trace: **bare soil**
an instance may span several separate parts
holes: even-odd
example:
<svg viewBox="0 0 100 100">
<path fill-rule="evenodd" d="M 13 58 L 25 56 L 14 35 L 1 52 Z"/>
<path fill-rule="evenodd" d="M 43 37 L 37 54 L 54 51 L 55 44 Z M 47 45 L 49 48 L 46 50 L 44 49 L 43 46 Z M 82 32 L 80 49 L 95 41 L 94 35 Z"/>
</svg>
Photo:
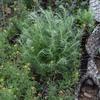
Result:
<svg viewBox="0 0 100 100">
<path fill-rule="evenodd" d="M 97 67 L 98 72 L 100 73 L 100 54 L 96 56 L 95 59 L 95 63 Z"/>
<path fill-rule="evenodd" d="M 94 81 L 90 80 L 88 81 L 86 82 L 88 83 L 83 83 L 83 84 L 80 91 L 79 100 L 97 100 L 98 88 L 93 82 Z"/>
</svg>

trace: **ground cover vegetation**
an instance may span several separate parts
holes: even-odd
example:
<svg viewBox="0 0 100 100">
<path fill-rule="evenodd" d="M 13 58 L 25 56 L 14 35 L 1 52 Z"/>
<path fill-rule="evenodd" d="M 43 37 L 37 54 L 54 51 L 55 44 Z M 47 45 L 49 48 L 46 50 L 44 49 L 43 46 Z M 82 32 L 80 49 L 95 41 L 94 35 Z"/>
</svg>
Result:
<svg viewBox="0 0 100 100">
<path fill-rule="evenodd" d="M 82 5 L 86 5 L 85 2 L 80 1 L 80 0 L 76 2 L 77 6 L 70 6 L 70 10 L 68 9 L 69 5 L 75 4 L 75 2 L 66 0 L 61 0 L 63 1 L 56 0 L 56 3 L 51 0 L 52 2 L 48 2 L 45 0 L 37 1 L 29 0 L 25 0 L 22 4 L 21 9 L 23 9 L 22 14 L 21 12 L 19 17 L 19 15 L 12 16 L 9 20 L 9 25 L 1 32 L 0 33 L 1 38 L 0 41 L 0 100 L 74 100 L 74 94 L 75 86 L 77 83 L 79 77 L 80 53 L 81 52 L 80 47 L 80 43 L 81 37 L 84 33 L 84 29 L 88 27 L 89 27 L 89 32 L 91 32 L 94 24 L 92 17 L 86 6 L 84 10 Z M 67 6 L 63 5 L 66 4 Z"/>
</svg>

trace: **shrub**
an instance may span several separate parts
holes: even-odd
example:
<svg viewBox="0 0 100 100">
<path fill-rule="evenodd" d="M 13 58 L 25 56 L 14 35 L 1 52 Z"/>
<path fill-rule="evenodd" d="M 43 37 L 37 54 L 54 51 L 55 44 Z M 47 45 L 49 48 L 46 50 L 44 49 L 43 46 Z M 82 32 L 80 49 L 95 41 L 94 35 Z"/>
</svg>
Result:
<svg viewBox="0 0 100 100">
<path fill-rule="evenodd" d="M 40 14 L 36 12 L 33 12 L 29 15 L 28 22 L 24 22 L 23 26 L 22 31 L 20 42 L 22 47 L 22 56 L 26 63 L 31 63 L 31 69 L 32 73 L 38 75 L 39 77 L 43 82 L 41 86 L 48 83 L 48 81 L 50 85 L 53 82 L 55 85 L 55 89 L 56 89 L 55 93 L 61 89 L 66 91 L 68 90 L 72 90 L 72 88 L 75 84 L 78 78 L 78 70 L 80 54 L 79 53 L 80 41 L 80 37 L 83 33 L 83 31 L 82 26 L 84 29 L 84 25 L 87 25 L 92 26 L 92 18 L 89 12 L 85 10 L 84 12 L 79 11 L 77 16 L 73 15 L 67 16 L 67 12 L 64 10 L 63 14 L 55 13 L 55 14 L 51 11 L 46 11 L 42 10 L 41 9 Z M 80 24 L 76 24 L 74 23 L 77 19 Z M 76 26 L 80 25 L 81 26 L 77 28 L 74 26 L 72 25 L 76 25 Z M 57 98 L 57 95 L 56 97 L 53 98 Z M 41 87 L 43 88 L 45 86 Z M 45 93 L 48 94 L 48 93 L 49 92 Z M 68 97 L 67 94 L 66 97 Z M 84 18 L 83 16 L 84 14 Z"/>
<path fill-rule="evenodd" d="M 22 47 L 22 54 L 26 61 L 31 63 L 32 65 L 33 70 L 35 70 L 35 72 L 43 76 L 47 75 L 47 76 L 51 74 L 51 73 L 55 73 L 55 69 L 57 73 L 60 72 L 61 74 L 65 74 L 62 72 L 65 71 L 65 73 L 69 70 L 74 70 L 78 64 L 78 61 L 74 60 L 77 59 L 79 57 L 79 53 L 77 52 L 79 49 L 79 39 L 82 32 L 81 30 L 75 30 L 74 32 L 74 28 L 72 29 L 75 18 L 72 16 L 66 17 L 65 15 L 63 16 L 58 15 L 58 14 L 55 15 L 54 16 L 52 11 L 43 11 L 42 9 L 41 15 L 38 16 L 38 14 L 33 13 L 29 16 L 30 24 L 26 23 L 26 25 L 24 24 L 22 31 L 21 39 Z M 77 62 L 74 62 L 75 61 Z"/>
<path fill-rule="evenodd" d="M 30 70 L 28 66 L 30 65 L 25 63 L 24 63 L 21 58 L 20 53 L 20 49 L 18 44 L 14 45 L 14 46 L 9 44 L 7 40 L 7 35 L 8 31 L 5 30 L 5 32 L 0 33 L 0 35 L 2 38 L 0 40 L 0 100 L 33 100 L 35 97 L 36 90 L 34 86 L 35 86 L 35 81 L 29 76 Z"/>
<path fill-rule="evenodd" d="M 73 93 L 74 87 L 78 79 L 78 71 L 80 55 L 80 38 L 83 33 L 83 29 L 85 25 L 92 26 L 93 22 L 92 18 L 89 12 L 85 10 L 86 11 L 83 11 L 79 10 L 77 14 L 78 15 L 72 15 L 68 16 L 67 17 L 68 13 L 63 7 L 63 11 L 61 7 L 62 12 L 60 13 L 55 13 L 50 10 L 42 10 L 32 12 L 25 16 L 24 14 L 18 19 L 14 18 L 10 25 L 11 25 L 5 33 L 5 34 L 0 35 L 3 37 L 0 41 L 0 51 L 1 49 L 0 56 L 1 61 L 0 64 L 1 64 L 0 71 L 0 99 L 11 100 L 30 100 L 34 99 L 38 100 L 41 99 L 56 100 L 60 99 L 62 100 L 66 99 L 71 100 L 75 99 Z M 15 43 L 13 44 L 8 43 L 8 40 L 13 38 L 10 37 L 16 36 L 16 34 L 20 35 L 17 38 Z M 8 50 L 7 52 L 5 51 Z"/>
</svg>

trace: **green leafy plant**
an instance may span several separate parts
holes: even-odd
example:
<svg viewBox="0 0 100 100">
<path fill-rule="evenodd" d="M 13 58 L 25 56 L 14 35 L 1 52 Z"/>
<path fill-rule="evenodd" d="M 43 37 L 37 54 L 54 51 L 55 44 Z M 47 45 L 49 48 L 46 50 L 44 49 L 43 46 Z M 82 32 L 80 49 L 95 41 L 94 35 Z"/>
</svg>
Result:
<svg viewBox="0 0 100 100">
<path fill-rule="evenodd" d="M 20 42 L 22 47 L 22 56 L 26 63 L 31 63 L 31 71 L 34 75 L 35 74 L 39 75 L 40 79 L 44 80 L 44 83 L 51 81 L 55 81 L 56 85 L 58 84 L 62 89 L 66 89 L 65 88 L 70 90 L 71 88 L 76 82 L 78 78 L 78 72 L 79 60 L 80 56 L 79 54 L 80 38 L 83 32 L 82 26 L 85 24 L 88 24 L 90 26 L 94 23 L 90 23 L 92 22 L 92 18 L 90 18 L 87 23 L 88 16 L 90 16 L 90 12 L 89 14 L 88 11 L 83 11 L 80 15 L 80 16 L 76 15 L 77 16 L 70 15 L 72 16 L 66 16 L 67 14 L 68 13 L 64 11 L 62 16 L 58 13 L 54 14 L 51 10 L 49 11 L 45 11 L 41 9 L 41 11 L 39 15 L 37 12 L 33 12 L 29 15 L 28 20 L 29 21 L 24 22 L 23 26 L 22 31 Z M 78 19 L 80 19 L 81 23 L 82 23 L 80 28 L 76 29 L 75 26 L 73 28 L 74 22 Z M 81 22 L 81 17 L 83 15 L 85 16 L 83 17 Z"/>
<path fill-rule="evenodd" d="M 50 10 L 47 10 L 39 9 L 39 11 L 27 12 L 26 10 L 25 14 L 20 15 L 21 18 L 14 17 L 11 21 L 10 23 L 11 23 L 7 30 L 4 31 L 4 33 L 0 34 L 1 38 L 0 43 L 0 99 L 3 100 L 36 100 L 47 100 L 45 99 L 52 100 L 74 100 L 74 96 L 73 91 L 74 91 L 74 87 L 78 79 L 79 74 L 78 73 L 80 54 L 80 43 L 81 35 L 83 34 L 84 26 L 87 25 L 91 27 L 93 23 L 93 20 L 90 13 L 86 10 L 80 11 L 82 10 L 78 10 L 77 14 L 69 15 L 68 16 L 68 11 L 66 11 L 64 7 L 60 8 L 62 11 L 61 13 L 57 13 Z M 11 38 L 17 35 L 20 35 L 15 39 L 17 40 L 13 44 L 9 43 L 9 39 L 11 40 L 14 38 Z"/>
</svg>

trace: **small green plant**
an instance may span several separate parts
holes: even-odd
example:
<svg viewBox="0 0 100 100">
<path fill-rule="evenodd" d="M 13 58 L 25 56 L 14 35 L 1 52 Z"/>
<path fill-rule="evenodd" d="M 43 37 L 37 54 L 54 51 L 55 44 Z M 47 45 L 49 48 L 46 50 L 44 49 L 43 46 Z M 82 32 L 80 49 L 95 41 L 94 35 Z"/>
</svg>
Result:
<svg viewBox="0 0 100 100">
<path fill-rule="evenodd" d="M 21 100 L 22 97 L 24 100 L 29 100 L 27 99 L 29 95 L 30 100 L 32 100 L 33 97 L 34 99 L 34 94 L 36 91 L 34 85 L 35 84 L 31 82 L 34 82 L 29 80 L 31 79 L 28 77 L 27 71 L 24 71 L 27 69 L 23 68 L 23 70 L 20 70 L 15 66 L 11 64 L 8 63 L 10 62 L 6 62 L 6 64 L 2 64 L 0 67 L 0 100 Z"/>
<path fill-rule="evenodd" d="M 24 63 L 21 59 L 20 53 L 20 49 L 18 44 L 12 45 L 10 45 L 7 39 L 7 32 L 9 32 L 5 30 L 5 32 L 0 33 L 1 38 L 2 37 L 0 41 L 0 100 L 33 100 L 35 97 L 36 90 L 34 86 L 35 86 L 35 81 L 30 77 L 29 76 L 30 71 L 29 66 L 29 64 Z"/>
</svg>

